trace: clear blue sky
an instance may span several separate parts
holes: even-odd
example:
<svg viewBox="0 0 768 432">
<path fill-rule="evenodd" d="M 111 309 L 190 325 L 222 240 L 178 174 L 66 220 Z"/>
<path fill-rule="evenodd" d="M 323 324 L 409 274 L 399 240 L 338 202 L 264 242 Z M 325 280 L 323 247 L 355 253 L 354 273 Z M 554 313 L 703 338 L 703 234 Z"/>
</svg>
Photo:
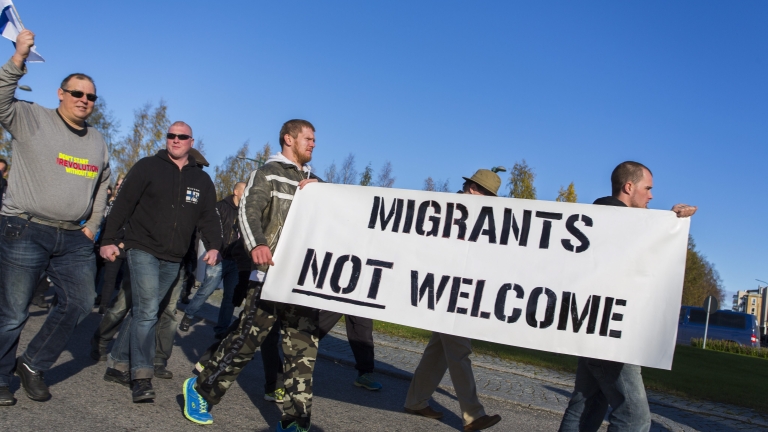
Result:
<svg viewBox="0 0 768 432">
<path fill-rule="evenodd" d="M 609 175 L 615 164 L 627 159 L 641 161 L 654 171 L 655 195 L 651 208 L 668 209 L 678 201 L 700 206 L 691 228 L 700 250 L 716 265 L 728 292 L 727 307 L 735 290 L 756 288 L 755 278 L 767 280 L 768 205 L 761 190 L 768 176 L 768 2 L 635 1 L 631 2 L 307 1 L 265 2 L 139 1 L 123 2 L 89 1 L 16 0 L 24 24 L 37 33 L 37 47 L 48 63 L 30 65 L 30 73 L 21 81 L 35 90 L 21 95 L 48 107 L 57 105 L 55 90 L 62 77 L 77 70 L 94 76 L 100 94 L 122 124 L 122 134 L 130 130 L 133 110 L 145 103 L 166 100 L 172 120 L 184 119 L 205 142 L 208 159 L 216 165 L 246 140 L 259 147 L 267 141 L 276 144 L 281 123 L 291 118 L 306 118 L 317 126 L 316 171 L 354 152 L 360 171 L 369 160 L 375 168 L 391 159 L 398 188 L 421 188 L 425 178 L 448 179 L 453 190 L 479 167 L 508 166 L 524 158 L 537 172 L 536 185 L 540 199 L 555 199 L 559 187 L 574 181 L 580 202 L 589 202 L 610 192 Z M 13 51 L 10 42 L 2 42 L 0 48 L 9 58 Z"/>
</svg>

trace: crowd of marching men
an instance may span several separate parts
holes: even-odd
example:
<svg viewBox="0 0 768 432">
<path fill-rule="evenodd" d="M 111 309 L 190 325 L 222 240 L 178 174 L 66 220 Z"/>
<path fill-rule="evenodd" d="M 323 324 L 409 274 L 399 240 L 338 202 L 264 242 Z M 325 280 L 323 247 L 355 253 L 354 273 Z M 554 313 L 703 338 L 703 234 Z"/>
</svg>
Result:
<svg viewBox="0 0 768 432">
<path fill-rule="evenodd" d="M 111 175 L 107 147 L 101 134 L 86 123 L 97 99 L 95 81 L 81 72 L 66 76 L 58 88 L 59 106 L 51 109 L 13 97 L 19 80 L 27 71 L 25 63 L 34 44 L 34 33 L 25 29 L 17 37 L 15 54 L 0 69 L 0 123 L 12 136 L 12 161 L 14 166 L 5 182 L 0 224 L 0 407 L 17 403 L 10 387 L 13 375 L 19 376 L 24 393 L 32 400 L 44 402 L 52 397 L 43 377 L 66 347 L 75 327 L 97 306 L 103 317 L 90 342 L 93 360 L 106 362 L 104 380 L 128 388 L 135 403 L 158 398 L 151 380 L 174 378 L 167 366 L 177 332 L 187 333 L 204 302 L 219 285 L 223 285 L 223 297 L 214 333 L 215 341 L 196 362 L 197 375 L 183 380 L 184 416 L 193 423 L 212 424 L 211 406 L 219 403 L 258 348 L 262 350 L 265 379 L 264 399 L 282 404 L 283 414 L 276 431 L 308 431 L 311 425 L 312 378 L 320 340 L 337 324 L 342 314 L 263 300 L 259 297 L 296 191 L 321 181 L 309 168 L 315 146 L 315 127 L 309 121 L 296 119 L 285 122 L 279 130 L 280 151 L 236 186 L 230 195 L 217 202 L 214 184 L 203 168 L 209 164 L 195 148 L 192 126 L 176 120 L 166 132 L 166 148 L 137 162 L 110 193 Z M 650 429 L 650 415 L 639 366 L 584 358 L 580 359 L 574 392 L 561 424 L 561 431 L 598 430 L 610 405 L 611 430 L 646 431 Z M 478 397 L 470 359 L 471 339 L 435 332 L 427 345 L 405 396 L 404 411 L 437 420 L 444 415 L 428 403 L 447 370 L 450 374 L 461 409 L 465 431 L 483 430 L 500 422 L 500 415 L 488 415 Z M 612 193 L 594 204 L 646 208 L 652 196 L 652 173 L 647 167 L 635 162 L 622 162 L 611 175 Z M 374 344 L 371 318 L 345 316 L 346 327 L 358 374 L 352 384 L 376 392 L 383 388 L 374 375 Z M 52 286 L 55 298 L 44 324 L 17 358 L 17 347 L 32 304 L 48 308 L 43 295 Z M 495 197 L 502 181 L 496 173 L 482 168 L 466 179 L 460 193 Z M 190 300 L 198 256 L 205 265 L 205 275 Z M 673 208 L 679 217 L 690 217 L 697 208 L 680 204 Z M 177 317 L 178 300 L 188 304 L 180 321 Z M 233 316 L 237 306 L 243 307 L 238 317 Z"/>
</svg>

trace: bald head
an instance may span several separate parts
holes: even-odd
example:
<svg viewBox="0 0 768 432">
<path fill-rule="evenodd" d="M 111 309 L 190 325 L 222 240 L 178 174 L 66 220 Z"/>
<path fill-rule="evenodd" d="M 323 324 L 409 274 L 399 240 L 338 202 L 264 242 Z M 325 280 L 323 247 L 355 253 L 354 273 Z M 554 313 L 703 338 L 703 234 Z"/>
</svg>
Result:
<svg viewBox="0 0 768 432">
<path fill-rule="evenodd" d="M 246 182 L 239 182 L 234 186 L 233 193 L 236 195 L 242 196 L 246 186 Z"/>
<path fill-rule="evenodd" d="M 246 183 L 242 182 L 237 182 L 233 189 L 233 198 L 235 205 L 239 205 L 240 200 L 243 196 L 246 185 Z"/>
</svg>

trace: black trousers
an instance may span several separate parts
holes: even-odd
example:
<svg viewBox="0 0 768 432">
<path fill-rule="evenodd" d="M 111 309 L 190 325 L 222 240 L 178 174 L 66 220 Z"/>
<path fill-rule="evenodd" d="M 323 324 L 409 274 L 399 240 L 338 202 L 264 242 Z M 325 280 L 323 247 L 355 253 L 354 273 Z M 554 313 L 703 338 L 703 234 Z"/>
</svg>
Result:
<svg viewBox="0 0 768 432">
<path fill-rule="evenodd" d="M 43 274 L 34 292 L 33 298 L 36 296 L 45 295 L 48 291 L 50 287 L 49 281 L 47 279 L 47 275 Z"/>
<path fill-rule="evenodd" d="M 117 285 L 118 281 L 123 265 L 125 255 L 121 254 L 113 262 L 106 260 L 103 265 L 104 271 L 104 282 L 101 294 L 101 299 L 100 310 L 107 310 L 111 305 L 113 294 Z"/>
<path fill-rule="evenodd" d="M 356 363 L 355 368 L 362 374 L 374 372 L 374 346 L 372 333 L 373 329 L 373 323 L 371 319 L 347 315 L 345 317 L 347 335 Z M 321 310 L 319 317 L 320 339 L 322 340 L 338 322 L 343 314 L 329 311 Z"/>
</svg>

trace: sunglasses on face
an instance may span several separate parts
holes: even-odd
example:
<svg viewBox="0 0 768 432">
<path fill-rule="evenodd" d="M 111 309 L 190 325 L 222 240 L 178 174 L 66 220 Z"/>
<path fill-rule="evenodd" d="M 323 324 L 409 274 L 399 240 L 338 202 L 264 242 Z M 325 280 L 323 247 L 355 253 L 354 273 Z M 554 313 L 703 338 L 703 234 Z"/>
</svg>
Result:
<svg viewBox="0 0 768 432">
<path fill-rule="evenodd" d="M 190 135 L 184 134 L 179 134 L 167 133 L 166 138 L 169 140 L 173 140 L 177 138 L 182 141 L 192 138 Z"/>
<path fill-rule="evenodd" d="M 97 100 L 98 96 L 94 94 L 90 93 L 84 93 L 83 91 L 73 90 L 69 90 L 61 88 L 63 91 L 68 93 L 73 97 L 77 99 L 78 99 L 82 98 L 85 94 L 87 100 L 91 102 L 95 102 Z"/>
</svg>

